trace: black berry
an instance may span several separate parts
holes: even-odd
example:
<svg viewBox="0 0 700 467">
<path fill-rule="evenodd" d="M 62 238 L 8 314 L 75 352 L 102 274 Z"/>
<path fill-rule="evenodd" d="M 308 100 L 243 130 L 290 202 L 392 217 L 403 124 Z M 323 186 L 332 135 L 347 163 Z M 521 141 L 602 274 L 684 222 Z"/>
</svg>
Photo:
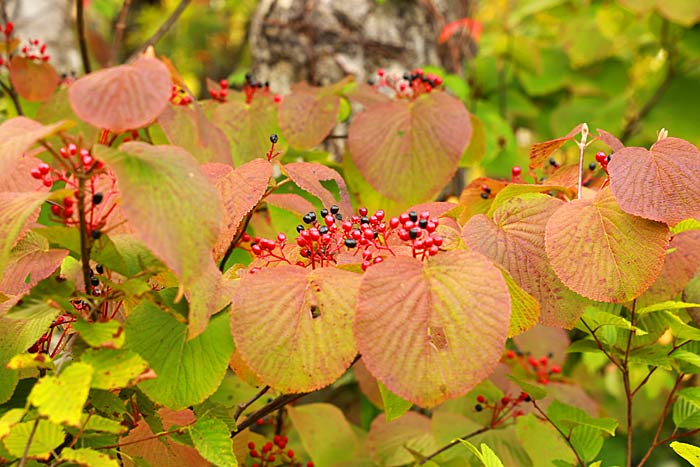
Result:
<svg viewBox="0 0 700 467">
<path fill-rule="evenodd" d="M 411 239 L 415 239 L 420 235 L 421 231 L 422 230 L 418 227 L 414 227 L 409 230 L 409 238 Z"/>
<path fill-rule="evenodd" d="M 363 224 L 369 224 L 369 218 L 365 216 L 363 216 L 362 218 L 361 216 L 360 223 Z"/>
<path fill-rule="evenodd" d="M 337 214 L 338 214 L 340 208 L 336 205 L 332 205 L 330 208 L 330 213 L 334 215 Z"/>
<path fill-rule="evenodd" d="M 96 205 L 100 204 L 103 200 L 103 194 L 100 192 L 96 193 L 95 193 L 92 198 L 92 202 L 95 206 Z"/>
<path fill-rule="evenodd" d="M 321 226 L 319 229 L 319 233 L 323 235 L 324 234 L 328 233 L 328 227 L 324 226 Z"/>
<path fill-rule="evenodd" d="M 357 241 L 351 238 L 347 238 L 344 242 L 345 246 L 349 248 L 355 248 L 357 245 Z"/>
<path fill-rule="evenodd" d="M 418 218 L 418 216 L 416 212 L 415 211 L 411 211 L 407 214 L 409 215 L 409 219 L 413 222 L 417 222 Z"/>
<path fill-rule="evenodd" d="M 104 266 L 101 264 L 97 264 L 95 267 L 96 270 L 98 274 L 103 274 L 104 272 Z"/>
<path fill-rule="evenodd" d="M 98 286 L 100 282 L 98 278 L 96 276 L 92 276 L 90 280 L 92 286 Z"/>
<path fill-rule="evenodd" d="M 270 135 L 270 141 L 272 144 L 276 144 L 278 141 L 278 135 L 273 133 L 273 134 Z"/>
<path fill-rule="evenodd" d="M 485 192 L 482 192 L 480 196 L 484 199 L 488 199 L 489 197 L 489 193 Z"/>
<path fill-rule="evenodd" d="M 301 225 L 297 225 L 296 229 L 298 233 L 300 233 L 304 230 L 305 230 L 304 226 L 300 224 Z"/>
<path fill-rule="evenodd" d="M 338 220 L 342 220 L 343 218 L 342 214 L 338 213 L 339 214 L 335 214 L 336 219 Z"/>
<path fill-rule="evenodd" d="M 594 162 L 591 162 L 588 167 L 590 171 L 592 171 L 596 170 L 597 166 L 598 165 Z"/>
<path fill-rule="evenodd" d="M 427 219 L 420 219 L 418 222 L 418 224 L 421 229 L 425 229 L 427 227 L 428 221 Z"/>
<path fill-rule="evenodd" d="M 102 233 L 101 231 L 96 229 L 91 232 L 91 237 L 96 240 L 100 238 L 101 238 Z"/>
<path fill-rule="evenodd" d="M 328 209 L 323 208 L 320 212 L 321 217 L 325 218 L 329 213 Z"/>
<path fill-rule="evenodd" d="M 481 412 L 483 410 L 483 406 L 479 404 L 477 404 L 475 405 L 475 409 L 477 412 Z"/>
<path fill-rule="evenodd" d="M 558 165 L 556 159 L 552 158 L 549 159 L 549 164 L 554 167 L 557 167 Z"/>
</svg>

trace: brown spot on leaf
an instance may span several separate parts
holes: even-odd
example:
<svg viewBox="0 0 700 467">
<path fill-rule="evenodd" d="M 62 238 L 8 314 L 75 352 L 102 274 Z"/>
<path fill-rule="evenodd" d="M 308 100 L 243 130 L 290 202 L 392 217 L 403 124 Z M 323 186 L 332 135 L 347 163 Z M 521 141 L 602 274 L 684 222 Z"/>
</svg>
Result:
<svg viewBox="0 0 700 467">
<path fill-rule="evenodd" d="M 428 337 L 432 346 L 437 350 L 443 350 L 447 348 L 448 344 L 445 333 L 443 328 L 439 326 L 430 326 L 428 329 Z"/>
<path fill-rule="evenodd" d="M 315 305 L 311 305 L 310 308 L 311 317 L 314 319 L 315 319 L 321 316 L 321 312 L 319 307 Z"/>
</svg>

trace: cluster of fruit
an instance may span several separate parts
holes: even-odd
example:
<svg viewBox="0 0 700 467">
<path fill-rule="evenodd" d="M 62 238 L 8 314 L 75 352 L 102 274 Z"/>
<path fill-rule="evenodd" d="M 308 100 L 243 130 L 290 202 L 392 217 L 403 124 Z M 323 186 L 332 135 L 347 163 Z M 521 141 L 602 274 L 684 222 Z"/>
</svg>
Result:
<svg viewBox="0 0 700 467">
<path fill-rule="evenodd" d="M 423 69 L 418 68 L 400 75 L 388 73 L 382 69 L 378 69 L 376 74 L 377 78 L 368 80 L 368 83 L 380 91 L 388 91 L 397 97 L 402 98 L 414 99 L 421 95 L 429 93 L 435 89 L 439 88 L 443 82 L 442 78 L 431 73 L 425 73 Z"/>
</svg>

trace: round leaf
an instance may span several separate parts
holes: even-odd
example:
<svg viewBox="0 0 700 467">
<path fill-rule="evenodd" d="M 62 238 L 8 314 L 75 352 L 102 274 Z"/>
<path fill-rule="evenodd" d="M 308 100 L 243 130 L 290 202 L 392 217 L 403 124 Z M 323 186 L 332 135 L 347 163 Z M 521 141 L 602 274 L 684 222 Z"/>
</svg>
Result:
<svg viewBox="0 0 700 467">
<path fill-rule="evenodd" d="M 47 100 L 53 93 L 59 83 L 59 77 L 54 67 L 50 64 L 46 62 L 35 62 L 35 60 L 16 55 L 11 58 L 9 65 L 10 75 L 10 80 L 19 95 L 26 100 L 33 102 L 41 102 Z"/>
<path fill-rule="evenodd" d="M 36 458 L 48 459 L 49 456 L 54 449 L 64 442 L 65 436 L 63 429 L 59 426 L 46 420 L 39 420 L 30 445 L 26 455 Z M 30 436 L 34 428 L 35 421 L 27 421 L 13 426 L 9 434 L 2 440 L 9 453 L 19 458 L 23 456 Z"/>
<path fill-rule="evenodd" d="M 195 338 L 187 341 L 187 326 L 149 302 L 143 302 L 132 310 L 125 324 L 126 334 L 126 347 L 133 350 L 143 357 L 158 376 L 156 379 L 140 382 L 139 386 L 145 394 L 158 403 L 174 409 L 180 409 L 202 402 L 216 390 L 224 377 L 233 346 L 229 331 L 226 313 L 222 313 L 213 318 L 204 332 Z"/>
<path fill-rule="evenodd" d="M 168 69 L 162 62 L 154 58 L 143 57 L 129 64 L 104 69 L 87 75 L 74 82 L 69 88 L 69 98 L 72 109 L 78 117 L 96 127 L 117 133 L 146 126 L 156 119 L 169 102 L 172 82 Z"/>
<path fill-rule="evenodd" d="M 608 168 L 610 175 L 610 187 L 621 208 L 627 213 L 673 225 L 683 219 L 700 216 L 700 153 L 694 145 L 684 140 L 676 138 L 665 138 L 654 144 L 649 151 L 640 147 L 625 147 L 612 154 Z"/>
<path fill-rule="evenodd" d="M 353 119 L 349 129 L 348 145 L 353 160 L 359 170 L 371 185 L 384 195 L 396 200 L 404 200 L 412 204 L 423 202 L 437 195 L 454 174 L 462 155 L 469 144 L 472 130 L 469 114 L 460 101 L 442 92 L 433 92 L 412 102 L 395 101 L 370 107 Z"/>
<path fill-rule="evenodd" d="M 581 295 L 599 301 L 623 303 L 640 296 L 658 277 L 663 265 L 669 238 L 668 228 L 663 224 L 627 214 L 618 205 L 610 190 L 606 188 L 597 193 L 594 199 L 576 200 L 562 206 L 551 216 L 546 227 L 546 251 L 552 267 L 564 284 Z"/>
<path fill-rule="evenodd" d="M 541 310 L 540 321 L 548 326 L 571 327 L 584 311 L 587 301 L 570 290 L 560 281 L 552 269 L 547 258 L 545 248 L 545 227 L 552 214 L 564 204 L 561 200 L 540 194 L 527 194 L 508 199 L 493 211 L 493 221 L 483 214 L 475 214 L 465 225 L 462 232 L 462 237 L 469 248 L 482 254 L 491 259 L 506 269 L 516 283 L 539 302 Z"/>
<path fill-rule="evenodd" d="M 51 422 L 79 427 L 81 422 L 81 413 L 87 399 L 93 374 L 93 367 L 87 363 L 77 362 L 71 364 L 58 376 L 44 376 L 34 386 L 28 398 L 29 402 L 37 407 L 39 413 L 47 417 Z"/>
<path fill-rule="evenodd" d="M 322 268 L 310 271 L 296 266 L 286 265 L 243 276 L 233 302 L 234 306 L 231 318 L 231 326 L 237 349 L 245 361 L 264 383 L 284 392 L 303 392 L 312 391 L 332 383 L 346 371 L 357 353 L 352 333 L 352 324 L 359 281 L 359 275 L 333 268 Z M 285 358 L 269 358 L 271 353 Z"/>
<path fill-rule="evenodd" d="M 390 258 L 366 271 L 361 285 L 354 328 L 358 348 L 369 371 L 389 389 L 401 397 L 421 406 L 433 406 L 447 399 L 464 394 L 490 374 L 500 359 L 509 327 L 510 299 L 507 286 L 499 270 L 489 261 L 477 253 L 456 250 L 440 254 L 423 263 L 416 259 L 404 257 Z"/>
<path fill-rule="evenodd" d="M 424 415 L 413 412 L 409 412 L 396 420 L 388 421 L 382 416 L 376 417 L 371 425 L 368 437 L 368 444 L 371 456 L 376 465 L 389 467 L 410 464 L 414 459 L 411 451 L 424 455 L 428 455 L 440 447 L 431 432 L 431 420 Z"/>
<path fill-rule="evenodd" d="M 336 125 L 340 102 L 340 97 L 329 92 L 328 88 L 313 88 L 304 83 L 294 87 L 293 92 L 282 100 L 279 109 L 279 125 L 289 144 L 299 149 L 310 149 L 320 144 Z"/>
</svg>

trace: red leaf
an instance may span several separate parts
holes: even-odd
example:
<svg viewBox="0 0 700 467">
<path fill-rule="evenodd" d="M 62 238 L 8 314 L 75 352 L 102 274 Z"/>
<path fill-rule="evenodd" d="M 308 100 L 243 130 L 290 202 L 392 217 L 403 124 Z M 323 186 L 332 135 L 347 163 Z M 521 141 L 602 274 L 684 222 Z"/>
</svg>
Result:
<svg viewBox="0 0 700 467">
<path fill-rule="evenodd" d="M 9 67 L 9 75 L 11 83 L 21 97 L 32 102 L 41 102 L 46 100 L 53 94 L 59 83 L 59 78 L 55 69 L 51 64 L 44 62 L 37 63 L 32 59 L 21 57 L 16 55 L 10 60 Z"/>
<path fill-rule="evenodd" d="M 349 129 L 348 145 L 352 159 L 357 168 L 369 183 L 384 196 L 414 204 L 426 201 L 436 196 L 456 171 L 461 157 L 469 143 L 472 129 L 469 114 L 461 102 L 443 92 L 433 92 L 418 98 L 415 102 L 395 101 L 373 106 L 354 117 Z"/>
<path fill-rule="evenodd" d="M 20 295 L 30 290 L 33 286 L 53 273 L 61 264 L 63 260 L 68 254 L 68 250 L 49 250 L 48 241 L 42 236 L 30 231 L 15 247 L 11 253 L 8 265 L 0 282 L 0 291 L 9 295 Z"/>
<path fill-rule="evenodd" d="M 167 68 L 162 62 L 154 58 L 140 58 L 132 63 L 105 69 L 86 75 L 69 86 L 69 98 L 73 110 L 78 117 L 99 128 L 106 129 L 116 133 L 145 126 L 153 122 L 168 104 L 171 93 L 171 78 Z"/>
<path fill-rule="evenodd" d="M 627 214 L 618 205 L 609 188 L 604 188 L 592 199 L 579 199 L 563 205 L 551 216 L 547 224 L 545 240 L 547 255 L 554 270 L 564 284 L 581 295 L 596 300 L 623 304 L 641 295 L 658 277 L 663 265 L 669 238 L 668 228 L 663 224 Z"/>
<path fill-rule="evenodd" d="M 443 401 L 466 393 L 491 373 L 500 360 L 509 327 L 510 299 L 507 287 L 499 269 L 478 253 L 457 250 L 442 253 L 423 263 L 413 258 L 393 257 L 368 269 L 363 278 L 359 295 L 354 330 L 358 348 L 369 371 L 394 393 L 418 405 L 430 407 Z"/>
<path fill-rule="evenodd" d="M 617 151 L 625 147 L 624 145 L 618 138 L 606 131 L 601 129 L 597 129 L 598 135 L 598 139 L 610 147 L 613 151 Z"/>
<path fill-rule="evenodd" d="M 340 205 L 341 213 L 348 216 L 352 211 L 352 207 L 347 186 L 345 182 L 338 172 L 330 168 L 318 163 L 304 162 L 296 162 L 298 163 L 284 164 L 283 169 L 296 185 L 320 199 L 326 208 L 334 204 Z M 332 192 L 325 188 L 320 181 L 334 180 L 338 188 L 340 197 L 337 200 Z"/>
<path fill-rule="evenodd" d="M 581 123 L 575 127 L 565 136 L 544 142 L 533 144 L 530 150 L 530 161 L 529 166 L 531 170 L 542 167 L 544 163 L 548 160 L 549 156 L 562 146 L 569 140 L 573 140 L 575 135 L 579 134 L 583 125 Z"/>
<path fill-rule="evenodd" d="M 700 216 L 700 153 L 695 145 L 678 138 L 665 138 L 654 144 L 649 151 L 640 147 L 626 147 L 614 153 L 608 166 L 610 177 L 610 187 L 621 208 L 627 213 L 662 222 L 672 225 L 684 219 Z"/>
<path fill-rule="evenodd" d="M 469 30 L 469 33 L 475 42 L 478 42 L 483 31 L 483 26 L 481 22 L 470 18 L 463 18 L 451 22 L 445 25 L 441 31 L 438 40 L 438 44 L 442 44 L 446 42 L 460 29 L 465 28 Z"/>
</svg>

